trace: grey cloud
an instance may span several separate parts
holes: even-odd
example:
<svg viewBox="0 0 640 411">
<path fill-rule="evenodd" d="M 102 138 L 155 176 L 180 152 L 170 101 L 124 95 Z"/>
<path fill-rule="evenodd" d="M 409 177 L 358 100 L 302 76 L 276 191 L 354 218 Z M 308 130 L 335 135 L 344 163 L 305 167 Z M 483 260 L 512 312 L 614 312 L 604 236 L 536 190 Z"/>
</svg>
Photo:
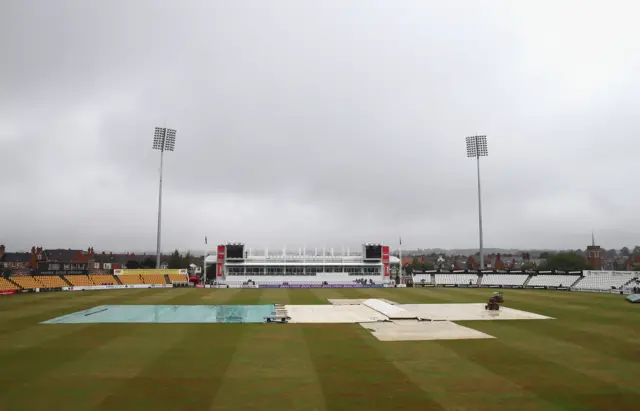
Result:
<svg viewBox="0 0 640 411">
<path fill-rule="evenodd" d="M 480 8 L 473 2 L 453 2 L 442 5 L 419 2 L 308 2 L 304 1 L 164 2 L 9 1 L 0 6 L 0 45 L 5 56 L 0 81 L 0 112 L 3 182 L 3 211 L 0 215 L 0 241 L 15 249 L 34 245 L 153 250 L 157 200 L 158 153 L 151 150 L 153 127 L 165 124 L 178 130 L 176 151 L 165 156 L 164 248 L 201 248 L 204 234 L 212 241 L 241 240 L 258 247 L 344 245 L 355 247 L 362 241 L 396 242 L 400 234 L 408 247 L 472 247 L 477 243 L 476 164 L 465 157 L 464 137 L 477 132 L 489 135 L 490 157 L 482 160 L 486 246 L 576 248 L 587 244 L 592 227 L 605 247 L 636 244 L 640 233 L 633 179 L 637 175 L 638 89 L 638 30 L 630 18 L 637 5 L 581 4 L 579 14 L 566 4 L 490 2 Z"/>
</svg>

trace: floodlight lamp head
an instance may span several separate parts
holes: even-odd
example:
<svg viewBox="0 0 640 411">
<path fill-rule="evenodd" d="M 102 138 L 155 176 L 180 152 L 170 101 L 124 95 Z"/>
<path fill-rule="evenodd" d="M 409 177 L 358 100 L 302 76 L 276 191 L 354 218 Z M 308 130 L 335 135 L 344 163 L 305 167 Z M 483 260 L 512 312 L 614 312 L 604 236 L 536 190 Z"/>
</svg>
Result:
<svg viewBox="0 0 640 411">
<path fill-rule="evenodd" d="M 165 128 L 156 127 L 154 135 L 153 148 L 154 150 L 167 151 L 175 151 L 175 144 L 176 130 Z"/>
<path fill-rule="evenodd" d="M 467 153 L 467 158 L 475 158 L 479 157 L 488 156 L 488 152 L 486 136 L 472 136 L 466 137 Z"/>
</svg>

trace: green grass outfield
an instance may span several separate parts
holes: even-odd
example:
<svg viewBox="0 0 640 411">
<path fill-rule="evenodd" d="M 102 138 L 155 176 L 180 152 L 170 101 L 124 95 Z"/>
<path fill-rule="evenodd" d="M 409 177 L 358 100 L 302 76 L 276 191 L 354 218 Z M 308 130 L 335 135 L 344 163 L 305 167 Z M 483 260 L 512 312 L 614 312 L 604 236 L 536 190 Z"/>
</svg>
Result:
<svg viewBox="0 0 640 411">
<path fill-rule="evenodd" d="M 459 323 L 497 337 L 493 340 L 430 341 L 420 342 L 380 342 L 360 325 L 232 324 L 91 324 L 39 325 L 43 320 L 104 304 L 259 304 L 263 303 L 326 304 L 328 298 L 382 298 L 408 303 L 484 302 L 491 293 L 491 289 L 170 289 L 48 293 L 0 297 L 0 410 L 83 410 L 267 410 L 271 411 L 300 410 L 634 410 L 640 409 L 640 304 L 628 304 L 621 295 L 525 290 L 505 290 L 506 306 L 558 318 L 554 320 L 472 321 Z"/>
</svg>

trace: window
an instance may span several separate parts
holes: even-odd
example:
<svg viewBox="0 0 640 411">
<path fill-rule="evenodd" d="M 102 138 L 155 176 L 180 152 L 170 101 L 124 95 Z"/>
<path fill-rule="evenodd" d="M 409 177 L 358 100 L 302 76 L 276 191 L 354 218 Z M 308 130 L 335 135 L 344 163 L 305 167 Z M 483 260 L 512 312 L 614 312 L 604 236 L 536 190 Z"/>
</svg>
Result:
<svg viewBox="0 0 640 411">
<path fill-rule="evenodd" d="M 244 267 L 240 266 L 241 267 L 235 266 L 230 266 L 232 267 L 227 267 L 227 274 L 231 276 L 240 276 L 244 275 Z"/>
</svg>

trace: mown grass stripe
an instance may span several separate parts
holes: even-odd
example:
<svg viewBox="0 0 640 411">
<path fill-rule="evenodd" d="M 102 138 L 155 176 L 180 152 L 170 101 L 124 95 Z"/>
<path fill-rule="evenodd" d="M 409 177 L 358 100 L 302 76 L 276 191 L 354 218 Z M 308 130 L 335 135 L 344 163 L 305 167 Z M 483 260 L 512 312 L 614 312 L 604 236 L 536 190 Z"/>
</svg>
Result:
<svg viewBox="0 0 640 411">
<path fill-rule="evenodd" d="M 233 357 L 232 361 L 227 369 L 223 383 L 212 405 L 211 410 L 276 410 L 280 409 L 293 410 L 324 410 L 324 401 L 313 365 L 308 356 L 301 328 L 290 324 L 272 324 L 270 325 L 248 325 L 246 333 Z"/>
<path fill-rule="evenodd" d="M 379 352 L 412 380 L 415 384 L 428 393 L 431 398 L 447 409 L 469 409 L 468 404 L 473 404 L 473 410 L 493 410 L 497 408 L 509 410 L 515 409 L 519 410 L 560 409 L 547 402 L 519 386 L 512 381 L 460 356 L 448 348 L 447 341 L 430 341 L 426 342 L 397 342 L 385 344 L 373 344 Z"/>
<path fill-rule="evenodd" d="M 120 410 L 125 409 L 148 410 L 207 410 L 221 384 L 228 365 L 245 331 L 241 324 L 183 324 L 177 325 L 151 324 L 144 327 L 158 327 L 166 332 L 175 332 L 180 336 L 167 347 L 162 347 L 162 351 L 153 361 L 142 368 L 135 375 L 121 379 L 121 384 L 94 409 L 99 410 Z M 148 349 L 152 350 L 162 346 L 162 342 L 148 338 Z"/>
<path fill-rule="evenodd" d="M 33 345 L 23 349 L 0 349 L 0 362 L 4 370 L 11 370 L 0 374 L 0 396 L 8 396 L 15 399 L 21 396 L 18 389 L 13 393 L 12 388 L 28 389 L 31 382 L 75 359 L 95 350 L 100 346 L 120 337 L 127 332 L 132 332 L 134 328 L 123 329 L 119 327 L 113 327 L 103 324 L 95 325 L 65 325 L 74 331 L 46 341 L 38 345 Z"/>
<path fill-rule="evenodd" d="M 572 368 L 593 378 L 599 379 L 606 383 L 613 383 L 622 388 L 640 393 L 636 370 L 640 369 L 640 361 L 636 360 L 621 359 L 611 351 L 589 340 L 579 339 L 571 342 L 557 336 L 567 334 L 559 329 L 557 333 L 548 333 L 536 322 L 524 322 L 511 321 L 498 324 L 475 324 L 474 328 L 481 329 L 498 337 L 502 343 L 552 362 Z M 470 326 L 471 321 L 464 325 Z M 592 326 L 597 327 L 597 323 Z"/>
<path fill-rule="evenodd" d="M 447 347 L 455 352 L 461 357 L 478 364 L 494 373 L 506 378 L 543 399 L 565 409 L 630 409 L 640 403 L 640 394 L 624 390 L 617 386 L 589 376 L 571 367 L 559 364 L 521 349 L 510 346 L 498 339 L 474 342 L 464 341 L 447 342 Z"/>
<path fill-rule="evenodd" d="M 358 325 L 305 325 L 303 329 L 310 357 L 315 366 L 328 410 L 442 410 L 442 406 L 431 398 L 368 343 L 363 340 L 373 338 L 368 332 Z"/>
</svg>

